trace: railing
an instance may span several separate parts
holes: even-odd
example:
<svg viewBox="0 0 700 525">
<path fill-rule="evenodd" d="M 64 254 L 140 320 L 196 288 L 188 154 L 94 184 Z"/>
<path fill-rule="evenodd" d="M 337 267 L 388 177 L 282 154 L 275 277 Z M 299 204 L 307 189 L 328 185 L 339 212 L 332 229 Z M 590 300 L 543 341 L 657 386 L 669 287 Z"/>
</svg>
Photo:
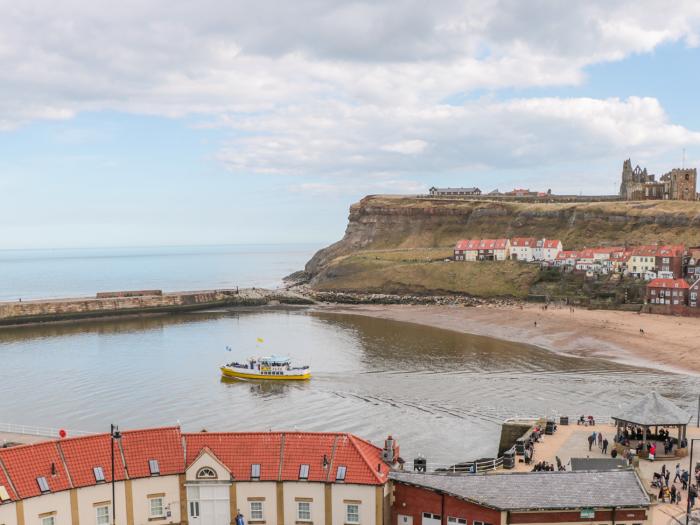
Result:
<svg viewBox="0 0 700 525">
<path fill-rule="evenodd" d="M 56 438 L 60 437 L 60 431 L 64 430 L 67 437 L 76 436 L 85 436 L 95 434 L 94 432 L 90 432 L 77 430 L 60 429 L 51 427 L 47 427 L 27 425 L 23 425 L 8 423 L 0 423 L 0 432 L 47 437 L 52 437 Z"/>
</svg>

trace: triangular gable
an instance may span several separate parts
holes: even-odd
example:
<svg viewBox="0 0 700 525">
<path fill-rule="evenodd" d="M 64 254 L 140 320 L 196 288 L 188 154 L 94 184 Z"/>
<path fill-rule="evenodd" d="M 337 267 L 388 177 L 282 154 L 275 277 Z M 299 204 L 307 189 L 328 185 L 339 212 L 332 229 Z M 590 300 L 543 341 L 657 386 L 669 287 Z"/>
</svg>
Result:
<svg viewBox="0 0 700 525">
<path fill-rule="evenodd" d="M 227 480 L 231 478 L 231 471 L 219 457 L 207 446 L 203 446 L 196 457 L 186 465 L 186 475 L 187 479 L 196 479 L 197 472 L 204 466 L 212 467 L 218 470 L 217 466 L 228 475 L 223 478 Z M 220 475 L 218 479 L 223 479 Z"/>
</svg>

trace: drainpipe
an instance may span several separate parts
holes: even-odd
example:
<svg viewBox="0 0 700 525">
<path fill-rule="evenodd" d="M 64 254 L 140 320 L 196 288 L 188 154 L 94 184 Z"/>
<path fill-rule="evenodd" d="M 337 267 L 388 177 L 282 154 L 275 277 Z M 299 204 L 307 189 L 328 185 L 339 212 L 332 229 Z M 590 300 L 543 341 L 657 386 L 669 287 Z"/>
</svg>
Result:
<svg viewBox="0 0 700 525">
<path fill-rule="evenodd" d="M 615 525 L 615 519 L 616 511 L 616 507 L 612 507 L 612 515 L 611 517 L 612 525 Z"/>
<path fill-rule="evenodd" d="M 445 515 L 445 495 L 444 491 L 441 495 L 441 525 L 446 525 L 447 523 L 447 519 Z"/>
</svg>

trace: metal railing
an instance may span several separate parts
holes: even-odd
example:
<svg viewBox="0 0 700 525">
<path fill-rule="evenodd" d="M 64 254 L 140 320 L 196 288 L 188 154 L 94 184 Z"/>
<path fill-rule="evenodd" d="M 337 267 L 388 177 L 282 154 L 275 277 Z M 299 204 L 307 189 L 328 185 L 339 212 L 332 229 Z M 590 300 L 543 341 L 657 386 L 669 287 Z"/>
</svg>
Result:
<svg viewBox="0 0 700 525">
<path fill-rule="evenodd" d="M 58 428 L 17 424 L 7 423 L 0 423 L 0 432 L 14 434 L 29 435 L 45 437 L 51 437 L 56 438 L 60 437 L 60 431 L 64 430 L 67 437 L 94 435 L 94 432 L 90 432 L 78 430 L 60 429 Z"/>
</svg>

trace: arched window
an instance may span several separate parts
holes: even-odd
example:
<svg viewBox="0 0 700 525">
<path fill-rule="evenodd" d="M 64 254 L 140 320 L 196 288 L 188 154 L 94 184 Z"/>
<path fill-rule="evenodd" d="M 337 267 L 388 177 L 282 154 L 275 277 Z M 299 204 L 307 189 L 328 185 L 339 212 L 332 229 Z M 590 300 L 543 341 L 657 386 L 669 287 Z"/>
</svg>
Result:
<svg viewBox="0 0 700 525">
<path fill-rule="evenodd" d="M 207 467 L 203 467 L 198 470 L 198 471 L 196 475 L 197 479 L 217 479 L 217 475 L 213 468 Z"/>
</svg>

